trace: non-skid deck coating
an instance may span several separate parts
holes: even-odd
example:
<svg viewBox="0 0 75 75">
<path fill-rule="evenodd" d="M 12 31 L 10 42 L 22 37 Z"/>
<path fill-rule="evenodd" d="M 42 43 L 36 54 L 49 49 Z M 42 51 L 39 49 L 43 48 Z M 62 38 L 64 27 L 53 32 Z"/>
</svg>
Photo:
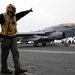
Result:
<svg viewBox="0 0 75 75">
<path fill-rule="evenodd" d="M 65 47 L 62 45 L 53 45 L 55 46 L 51 45 L 49 47 L 49 45 L 45 47 L 37 46 L 39 47 L 35 47 L 28 45 L 30 46 L 25 46 L 23 45 L 25 44 L 21 45 L 19 43 L 18 48 L 20 56 L 20 60 L 21 66 L 23 69 L 28 69 L 28 72 L 21 74 L 19 75 L 75 75 L 75 46 L 74 44 L 69 46 Z M 14 75 L 14 67 L 13 68 L 14 64 L 13 63 L 11 51 L 10 51 L 8 59 L 8 64 L 9 68 L 13 71 L 13 74 L 9 74 L 11 75 Z M 0 64 L 1 64 L 1 60 L 0 59 Z M 1 65 L 0 66 L 0 71 L 1 69 Z M 1 56 L 1 52 L 0 50 L 0 54 Z M 4 75 L 2 74 L 0 73 L 0 75 Z"/>
</svg>

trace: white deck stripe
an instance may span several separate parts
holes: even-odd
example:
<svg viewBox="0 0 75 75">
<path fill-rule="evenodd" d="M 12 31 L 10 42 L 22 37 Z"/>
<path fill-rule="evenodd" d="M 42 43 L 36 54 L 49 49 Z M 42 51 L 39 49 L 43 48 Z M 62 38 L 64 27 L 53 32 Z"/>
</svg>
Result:
<svg viewBox="0 0 75 75">
<path fill-rule="evenodd" d="M 18 51 L 27 52 L 32 52 L 45 53 L 62 53 L 71 54 L 75 54 L 75 52 L 73 51 L 51 51 L 39 50 L 20 50 Z"/>
<path fill-rule="evenodd" d="M 41 53 L 58 53 L 61 54 L 59 53 L 68 54 L 75 54 L 75 51 L 52 51 L 40 50 L 19 50 L 17 51 L 26 52 L 34 52 L 38 53 L 36 52 Z M 1 51 L 1 50 L 0 49 L 0 51 Z"/>
</svg>

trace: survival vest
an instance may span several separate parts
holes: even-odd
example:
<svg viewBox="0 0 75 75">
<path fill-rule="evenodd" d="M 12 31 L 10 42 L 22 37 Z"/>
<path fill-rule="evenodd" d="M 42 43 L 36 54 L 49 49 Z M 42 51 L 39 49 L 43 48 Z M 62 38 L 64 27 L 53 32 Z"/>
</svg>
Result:
<svg viewBox="0 0 75 75">
<path fill-rule="evenodd" d="M 16 27 L 17 25 L 16 20 L 16 16 L 15 16 L 11 18 L 7 13 L 3 13 L 5 20 L 5 21 L 2 25 L 1 23 L 2 33 L 1 31 L 2 35 L 7 36 L 11 36 L 9 37 L 16 36 L 16 30 L 17 32 Z"/>
</svg>

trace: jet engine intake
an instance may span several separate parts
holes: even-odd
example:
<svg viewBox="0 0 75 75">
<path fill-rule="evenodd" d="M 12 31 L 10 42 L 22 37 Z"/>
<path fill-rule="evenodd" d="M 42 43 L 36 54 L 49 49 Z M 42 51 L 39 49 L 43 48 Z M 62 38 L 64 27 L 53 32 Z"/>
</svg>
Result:
<svg viewBox="0 0 75 75">
<path fill-rule="evenodd" d="M 64 39 L 66 37 L 64 32 L 53 32 L 55 33 L 51 33 L 49 36 L 50 39 L 58 39 L 56 40 Z"/>
</svg>

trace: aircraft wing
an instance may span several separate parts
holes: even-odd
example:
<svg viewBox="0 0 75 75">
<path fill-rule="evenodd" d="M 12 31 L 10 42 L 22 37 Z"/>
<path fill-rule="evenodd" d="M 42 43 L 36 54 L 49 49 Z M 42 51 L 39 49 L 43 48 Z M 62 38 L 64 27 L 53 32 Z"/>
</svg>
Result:
<svg viewBox="0 0 75 75">
<path fill-rule="evenodd" d="M 22 37 L 22 40 L 25 41 L 44 41 L 44 40 L 48 41 L 52 41 L 56 39 L 63 39 L 64 37 L 63 38 L 64 34 L 62 32 L 52 31 L 46 31 L 44 32 L 31 32 L 21 33 L 17 33 L 17 37 Z"/>
<path fill-rule="evenodd" d="M 24 40 L 27 41 L 36 41 L 40 39 L 44 39 L 48 38 L 45 34 L 47 33 L 44 32 L 28 32 L 24 33 L 19 33 L 15 34 L 18 36 L 16 37 L 22 37 L 23 42 Z"/>
<path fill-rule="evenodd" d="M 53 32 L 55 32 L 55 30 L 50 30 L 52 31 L 40 31 L 30 32 L 20 33 L 16 33 L 16 35 L 21 37 L 25 36 L 29 36 L 38 35 L 44 35 L 49 33 L 49 34 Z"/>
<path fill-rule="evenodd" d="M 24 33 L 16 33 L 16 35 L 21 37 L 28 36 L 40 35 L 45 35 L 45 32 L 28 32 Z"/>
</svg>

